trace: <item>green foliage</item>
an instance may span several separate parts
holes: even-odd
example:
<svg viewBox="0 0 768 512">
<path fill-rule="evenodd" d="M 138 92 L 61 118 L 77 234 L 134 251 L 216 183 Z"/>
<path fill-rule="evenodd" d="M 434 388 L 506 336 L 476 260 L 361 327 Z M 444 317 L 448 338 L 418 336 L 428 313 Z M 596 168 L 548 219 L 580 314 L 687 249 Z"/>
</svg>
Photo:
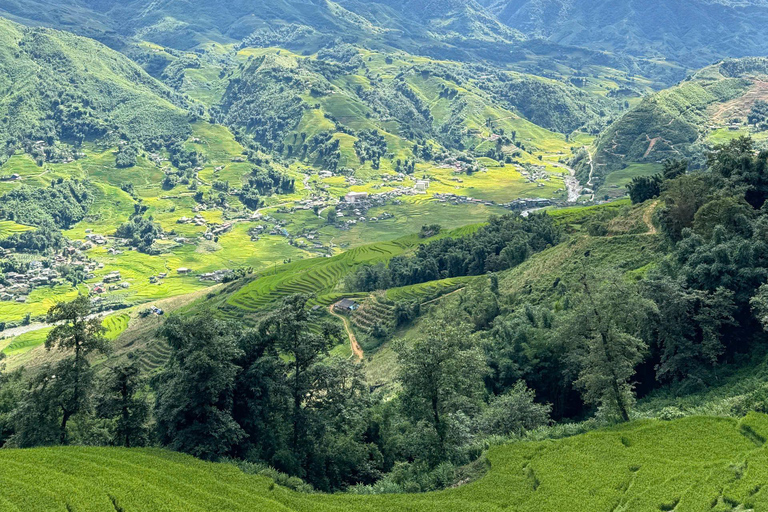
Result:
<svg viewBox="0 0 768 512">
<path fill-rule="evenodd" d="M 560 242 L 561 234 L 549 216 L 533 214 L 525 217 L 515 214 L 508 214 L 500 217 L 492 217 L 487 225 L 470 235 L 462 237 L 447 237 L 420 245 L 414 256 L 396 256 L 390 260 L 388 266 L 380 265 L 369 268 L 363 267 L 347 279 L 347 287 L 356 291 L 370 291 L 411 285 L 446 278 L 467 276 L 502 270 L 518 265 L 532 255 Z"/>
<path fill-rule="evenodd" d="M 189 130 L 186 113 L 171 102 L 181 103 L 180 99 L 167 88 L 151 78 L 127 58 L 94 41 L 47 29 L 26 28 L 2 19 L 3 38 L 0 47 L 0 68 L 7 82 L 0 82 L 8 93 L 0 111 L 0 144 L 4 147 L 25 147 L 38 153 L 41 160 L 56 159 L 56 155 L 42 150 L 37 141 L 50 148 L 58 141 L 78 143 L 107 136 L 111 130 L 131 141 L 138 141 L 151 146 L 167 140 L 186 138 Z"/>
<path fill-rule="evenodd" d="M 28 186 L 23 186 L 7 193 L 0 197 L 0 216 L 25 224 L 39 226 L 45 225 L 65 229 L 80 221 L 84 218 L 93 202 L 93 194 L 87 182 L 58 180 L 46 188 L 36 188 Z"/>
<path fill-rule="evenodd" d="M 247 435 L 232 417 L 232 403 L 238 369 L 234 361 L 242 355 L 230 326 L 219 321 L 199 316 L 187 321 L 173 315 L 164 325 L 162 332 L 172 349 L 171 358 L 163 373 L 158 376 L 155 385 L 157 391 L 155 409 L 158 435 L 161 442 L 173 449 L 186 452 L 205 459 L 216 459 L 231 452 L 234 446 Z"/>
<path fill-rule="evenodd" d="M 150 405 L 144 392 L 146 382 L 140 372 L 140 368 L 136 361 L 128 363 L 120 363 L 109 369 L 107 374 L 99 383 L 95 401 L 95 408 L 97 417 L 106 420 L 114 444 L 128 448 L 138 446 L 144 446 L 148 443 L 150 431 L 148 423 L 150 415 Z"/>
<path fill-rule="evenodd" d="M 401 398 L 406 416 L 415 424 L 422 437 L 423 450 L 418 458 L 433 467 L 443 461 L 450 460 L 462 442 L 462 412 L 469 412 L 478 407 L 482 390 L 480 378 L 486 371 L 481 352 L 471 344 L 468 330 L 465 326 L 448 324 L 444 321 L 432 320 L 420 324 L 418 337 L 410 343 L 401 342 L 396 345 L 399 367 L 398 379 L 402 387 Z"/>
<path fill-rule="evenodd" d="M 153 244 L 162 232 L 160 225 L 154 222 L 152 217 L 146 218 L 140 215 L 134 215 L 129 221 L 120 225 L 114 235 L 119 238 L 126 239 L 130 245 L 137 248 L 140 252 L 151 253 Z"/>
<path fill-rule="evenodd" d="M 28 388 L 15 412 L 15 432 L 14 443 L 21 447 L 52 444 L 67 444 L 69 440 L 68 424 L 70 419 L 87 413 L 90 408 L 94 374 L 89 358 L 90 354 L 105 353 L 109 350 L 103 335 L 104 329 L 99 319 L 89 318 L 91 300 L 83 294 L 70 302 L 57 304 L 49 310 L 46 321 L 54 326 L 47 335 L 45 346 L 48 351 L 54 349 L 68 354 L 54 363 L 45 364 L 29 381 Z"/>
</svg>

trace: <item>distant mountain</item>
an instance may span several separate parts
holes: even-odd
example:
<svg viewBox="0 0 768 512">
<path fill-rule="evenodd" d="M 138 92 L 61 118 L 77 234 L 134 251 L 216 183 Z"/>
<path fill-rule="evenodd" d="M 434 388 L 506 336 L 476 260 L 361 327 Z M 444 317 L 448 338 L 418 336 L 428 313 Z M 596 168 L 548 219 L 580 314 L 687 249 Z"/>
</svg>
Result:
<svg viewBox="0 0 768 512">
<path fill-rule="evenodd" d="M 132 139 L 148 143 L 187 138 L 189 121 L 180 96 L 150 76 L 125 56 L 95 41 L 50 29 L 28 28 L 0 18 L 0 158 L 20 145 L 39 142 L 54 151 L 57 141 L 78 142 L 106 137 Z"/>
<path fill-rule="evenodd" d="M 115 33 L 121 36 L 135 36 L 176 48 L 187 48 L 209 39 L 225 42 L 236 42 L 259 30 L 280 32 L 281 28 L 301 26 L 315 32 L 337 38 L 374 38 L 398 46 L 410 39 L 426 39 L 448 40 L 466 38 L 494 41 L 510 41 L 522 38 L 518 33 L 502 24 L 474 0 L 419 0 L 412 2 L 401 0 L 341 0 L 334 2 L 327 0 L 227 0 L 215 2 L 199 0 L 157 2 L 148 0 L 119 1 L 115 0 L 23 0 L 1 0 L 0 14 L 28 23 L 40 23 L 65 28 L 99 38 L 112 38 Z"/>
<path fill-rule="evenodd" d="M 308 54 L 342 41 L 384 51 L 399 50 L 441 59 L 471 62 L 484 61 L 507 66 L 514 65 L 517 70 L 553 77 L 576 64 L 580 66 L 598 65 L 619 69 L 648 77 L 661 84 L 671 84 L 684 76 L 681 70 L 666 63 L 621 56 L 534 39 L 500 22 L 492 11 L 474 0 L 298 0 L 227 0 L 212 2 L 205 0 L 135 0 L 124 2 L 116 0 L 0 0 L 0 15 L 28 25 L 44 25 L 90 37 L 131 55 L 132 42 L 147 41 L 178 50 L 188 50 L 210 42 L 242 44 L 249 46 L 277 46 Z"/>
<path fill-rule="evenodd" d="M 529 35 L 541 37 L 553 42 L 645 57 L 661 57 L 683 64 L 690 69 L 702 67 L 725 57 L 758 56 L 768 54 L 768 3 L 764 0 L 479 0 L 502 22 Z"/>
</svg>

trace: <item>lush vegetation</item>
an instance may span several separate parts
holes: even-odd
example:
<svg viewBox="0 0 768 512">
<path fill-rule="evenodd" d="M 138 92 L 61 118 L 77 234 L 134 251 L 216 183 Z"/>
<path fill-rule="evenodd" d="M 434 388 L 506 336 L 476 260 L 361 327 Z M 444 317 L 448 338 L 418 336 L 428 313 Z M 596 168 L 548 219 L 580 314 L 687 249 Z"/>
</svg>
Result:
<svg viewBox="0 0 768 512">
<path fill-rule="evenodd" d="M 292 510 L 319 511 L 352 509 L 370 511 L 408 509 L 422 511 L 509 510 L 516 511 L 594 511 L 621 505 L 628 510 L 652 510 L 675 509 L 683 511 L 750 509 L 759 510 L 767 504 L 764 492 L 766 417 L 755 413 L 742 420 L 697 417 L 668 422 L 645 421 L 557 441 L 523 442 L 490 449 L 488 456 L 491 468 L 483 479 L 456 489 L 421 495 L 399 495 L 367 496 L 300 494 L 274 484 L 270 478 L 256 474 L 264 468 L 248 467 L 245 472 L 229 464 L 214 464 L 162 450 L 74 447 L 0 451 L 0 481 L 5 485 L 4 504 L 22 510 L 44 510 L 67 507 L 93 511 L 116 508 L 171 511 L 204 510 Z M 147 475 L 151 475 L 153 485 L 146 485 Z M 45 478 L 45 489 L 40 484 L 40 478 Z"/>
<path fill-rule="evenodd" d="M 548 215 L 530 215 L 526 217 L 512 214 L 499 217 L 492 217 L 487 225 L 470 235 L 456 238 L 448 237 L 421 245 L 413 256 L 398 256 L 391 259 L 387 265 L 365 266 L 346 279 L 347 287 L 352 291 L 367 291 L 382 290 L 449 278 L 476 275 L 504 270 L 518 265 L 534 254 L 559 243 L 561 235 Z"/>
</svg>

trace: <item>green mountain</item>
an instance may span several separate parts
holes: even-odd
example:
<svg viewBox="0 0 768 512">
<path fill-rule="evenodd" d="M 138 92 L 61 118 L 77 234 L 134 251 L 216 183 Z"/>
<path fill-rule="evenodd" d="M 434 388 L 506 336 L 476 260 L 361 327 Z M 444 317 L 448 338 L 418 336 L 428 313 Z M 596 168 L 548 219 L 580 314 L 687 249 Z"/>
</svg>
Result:
<svg viewBox="0 0 768 512">
<path fill-rule="evenodd" d="M 764 83 L 768 72 L 768 58 L 747 58 L 736 60 L 727 60 L 699 71 L 675 87 L 648 96 L 604 131 L 595 143 L 593 175 L 596 183 L 610 173 L 632 164 L 655 164 L 669 158 L 692 158 L 699 166 L 705 150 L 715 144 L 724 142 L 741 135 L 752 135 L 758 140 L 765 140 L 765 128 L 752 111 L 768 98 Z M 588 166 L 584 164 L 581 172 L 586 175 Z"/>
<path fill-rule="evenodd" d="M 689 69 L 699 68 L 725 57 L 740 57 L 768 54 L 767 36 L 768 4 L 762 0 L 635 0 L 608 1 L 583 0 L 481 0 L 504 24 L 529 35 L 541 37 L 560 44 L 572 45 L 649 58 L 663 58 L 683 65 Z"/>
<path fill-rule="evenodd" d="M 189 132 L 189 120 L 181 97 L 148 75 L 137 65 L 124 56 L 95 41 L 48 29 L 28 28 L 0 19 L 2 36 L 0 42 L 0 143 L 5 160 L 14 149 L 24 145 L 30 152 L 42 151 L 61 142 L 78 144 L 86 140 L 110 138 L 116 141 L 121 138 L 151 144 L 186 138 Z M 49 159 L 56 151 L 69 152 L 65 147 L 49 149 Z M 59 154 L 59 159 L 68 158 Z"/>
</svg>

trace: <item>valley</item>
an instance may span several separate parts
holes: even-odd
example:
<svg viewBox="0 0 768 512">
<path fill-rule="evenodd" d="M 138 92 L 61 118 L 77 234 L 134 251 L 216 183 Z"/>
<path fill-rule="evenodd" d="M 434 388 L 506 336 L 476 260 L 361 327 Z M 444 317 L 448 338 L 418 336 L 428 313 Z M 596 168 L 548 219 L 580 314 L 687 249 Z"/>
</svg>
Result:
<svg viewBox="0 0 768 512">
<path fill-rule="evenodd" d="M 768 6 L 764 0 L 697 0 L 690 2 L 583 2 L 579 0 L 329 0 L 227 1 L 0 0 L 0 448 L 0 510 L 454 510 L 758 511 L 764 509 L 768 395 L 768 58 L 763 35 Z"/>
</svg>

